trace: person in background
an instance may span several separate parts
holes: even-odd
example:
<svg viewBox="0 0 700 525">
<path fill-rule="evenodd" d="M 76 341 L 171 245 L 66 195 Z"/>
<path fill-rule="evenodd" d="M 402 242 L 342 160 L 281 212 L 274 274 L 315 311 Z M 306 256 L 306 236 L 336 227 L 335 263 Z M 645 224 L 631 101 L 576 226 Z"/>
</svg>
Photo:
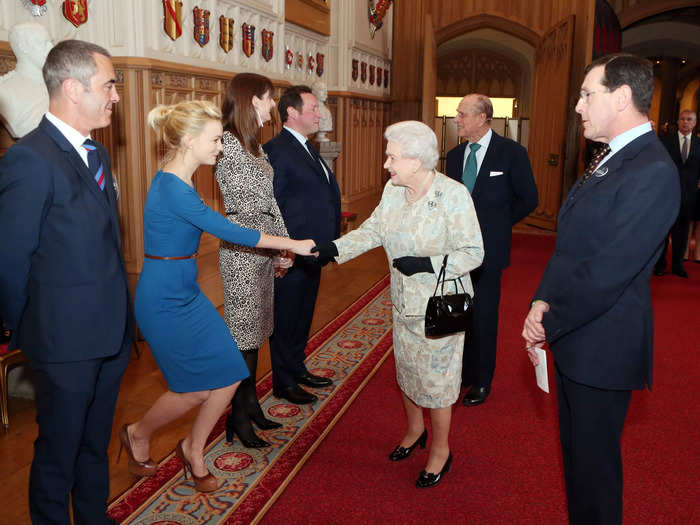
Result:
<svg viewBox="0 0 700 525">
<path fill-rule="evenodd" d="M 527 153 L 524 147 L 512 140 L 500 136 L 490 128 L 493 110 L 490 98 L 479 94 L 469 94 L 460 102 L 455 120 L 458 135 L 468 140 L 448 152 L 446 162 L 446 175 L 467 186 L 474 203 L 483 238 L 485 253 L 483 264 L 470 273 L 475 289 L 474 310 L 469 332 L 472 336 L 465 339 L 462 386 L 471 388 L 463 398 L 463 406 L 475 406 L 485 402 L 490 392 L 495 370 L 498 339 L 498 313 L 500 301 L 502 271 L 509 266 L 512 227 L 535 209 L 538 203 L 538 195 Z"/>
<path fill-rule="evenodd" d="M 696 200 L 700 178 L 700 138 L 692 134 L 697 122 L 696 113 L 686 109 L 680 112 L 678 120 L 678 132 L 664 136 L 661 140 L 676 165 L 680 179 L 681 195 L 681 204 L 677 218 L 664 240 L 664 247 L 654 269 L 654 275 L 661 276 L 665 275 L 669 234 L 672 241 L 671 256 L 671 272 L 680 277 L 688 279 L 688 275 L 683 265 L 683 260 L 689 241 L 690 224 L 696 210 Z"/>
<path fill-rule="evenodd" d="M 587 67 L 576 109 L 581 116 L 585 138 L 609 145 L 593 159 L 569 193 L 559 212 L 556 245 L 527 314 L 522 332 L 532 364 L 539 363 L 534 348 L 548 343 L 554 358 L 559 412 L 559 428 L 570 523 L 575 525 L 622 524 L 622 463 L 620 440 L 632 391 L 652 384 L 653 346 L 653 320 L 650 286 L 651 271 L 661 251 L 663 239 L 678 214 L 680 195 L 677 169 L 647 120 L 654 87 L 652 62 L 633 55 L 619 54 L 601 57 Z"/>
<path fill-rule="evenodd" d="M 273 184 L 275 197 L 290 236 L 297 238 L 312 238 L 317 242 L 326 242 L 338 237 L 340 233 L 340 192 L 334 174 L 307 138 L 318 131 L 321 117 L 318 101 L 308 86 L 291 86 L 284 91 L 278 104 L 279 114 L 284 125 L 280 133 L 267 142 L 263 147 L 274 170 Z M 297 404 L 311 404 L 318 398 L 298 385 L 315 388 L 327 387 L 333 382 L 329 379 L 309 372 L 305 364 L 305 351 L 314 311 L 321 275 L 321 267 L 329 261 L 323 258 L 297 257 L 285 277 L 275 280 L 274 307 L 274 328 L 270 343 L 274 395 Z"/>
<path fill-rule="evenodd" d="M 93 131 L 110 125 L 114 106 L 120 99 L 115 87 L 116 77 L 108 51 L 99 46 L 79 40 L 64 40 L 51 49 L 43 66 L 43 76 L 49 95 L 49 109 L 36 128 L 13 145 L 0 161 L 0 229 L 4 236 L 0 248 L 0 316 L 12 331 L 9 349 L 21 348 L 34 374 L 38 430 L 29 480 L 29 511 L 33 524 L 71 524 L 71 511 L 76 524 L 109 524 L 105 506 L 109 495 L 109 470 L 107 453 L 116 401 L 135 333 L 131 302 L 121 247 L 115 183 L 106 149 L 91 137 Z"/>
<path fill-rule="evenodd" d="M 193 478 L 195 489 L 204 493 L 218 489 L 218 481 L 208 470 L 203 456 L 206 440 L 215 424 L 230 402 L 240 381 L 249 376 L 245 362 L 223 319 L 198 286 L 196 255 L 203 230 L 234 244 L 265 249 L 286 249 L 308 256 L 313 242 L 271 236 L 234 224 L 205 205 L 194 188 L 192 178 L 199 165 L 214 165 L 223 147 L 221 141 L 223 132 L 220 110 L 212 102 L 194 100 L 154 108 L 148 115 L 149 125 L 162 135 L 167 151 L 164 167 L 154 175 L 146 200 L 144 215 L 144 264 L 135 293 L 135 311 L 138 324 L 168 385 L 168 391 L 162 394 L 139 421 L 121 427 L 119 439 L 129 458 L 129 470 L 135 475 L 150 476 L 155 474 L 155 464 L 149 457 L 149 440 L 155 431 L 198 406 L 199 411 L 187 436 L 178 442 L 175 452 Z"/>
<path fill-rule="evenodd" d="M 393 337 L 397 376 L 408 424 L 404 437 L 389 456 L 391 462 L 406 459 L 417 446 L 425 448 L 428 436 L 423 417 L 423 408 L 429 408 L 434 434 L 426 467 L 415 482 L 418 488 L 435 486 L 450 469 L 453 457 L 448 441 L 452 406 L 458 398 L 460 389 L 464 331 L 438 338 L 426 338 L 424 318 L 428 298 L 435 292 L 437 274 L 447 254 L 446 279 L 460 278 L 467 292 L 474 296 L 469 272 L 481 264 L 484 256 L 481 233 L 472 201 L 466 188 L 434 170 L 439 155 L 435 133 L 422 122 L 407 121 L 390 125 L 385 132 L 387 143 L 385 167 L 392 178 L 386 185 L 380 202 L 369 218 L 356 229 L 333 242 L 317 243 L 318 255 L 323 258 L 334 257 L 340 264 L 378 246 L 383 246 L 391 263 L 391 288 L 393 308 Z"/>
<path fill-rule="evenodd" d="M 228 83 L 222 107 L 224 119 L 223 150 L 216 167 L 216 176 L 223 199 L 227 217 L 242 226 L 283 237 L 289 236 L 273 193 L 273 171 L 257 139 L 262 125 L 270 120 L 275 104 L 272 94 L 273 86 L 267 77 L 252 73 L 239 73 Z M 235 433 L 245 447 L 254 448 L 266 447 L 270 444 L 255 434 L 251 421 L 261 430 L 279 428 L 281 424 L 265 417 L 257 398 L 255 383 L 259 348 L 273 333 L 274 268 L 283 273 L 293 262 L 291 258 L 277 256 L 276 252 L 222 242 L 219 252 L 219 262 L 224 292 L 224 318 L 245 359 L 250 376 L 242 381 L 232 400 L 232 411 L 226 421 L 226 437 L 230 443 Z"/>
</svg>

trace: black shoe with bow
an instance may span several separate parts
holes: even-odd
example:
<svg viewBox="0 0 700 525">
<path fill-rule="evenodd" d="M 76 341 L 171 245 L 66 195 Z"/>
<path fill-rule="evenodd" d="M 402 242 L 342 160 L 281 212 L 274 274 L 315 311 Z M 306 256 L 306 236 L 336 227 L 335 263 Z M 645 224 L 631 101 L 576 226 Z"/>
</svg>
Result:
<svg viewBox="0 0 700 525">
<path fill-rule="evenodd" d="M 390 461 L 399 461 L 408 458 L 417 445 L 422 449 L 424 449 L 426 445 L 428 434 L 425 428 L 418 440 L 408 447 L 403 447 L 399 445 L 393 450 L 389 456 Z"/>
<path fill-rule="evenodd" d="M 443 467 L 439 473 L 435 474 L 433 473 L 429 473 L 424 470 L 420 473 L 419 477 L 416 482 L 416 486 L 419 488 L 426 488 L 431 487 L 436 485 L 440 482 L 442 478 L 450 469 L 453 457 L 451 451 Z"/>
</svg>

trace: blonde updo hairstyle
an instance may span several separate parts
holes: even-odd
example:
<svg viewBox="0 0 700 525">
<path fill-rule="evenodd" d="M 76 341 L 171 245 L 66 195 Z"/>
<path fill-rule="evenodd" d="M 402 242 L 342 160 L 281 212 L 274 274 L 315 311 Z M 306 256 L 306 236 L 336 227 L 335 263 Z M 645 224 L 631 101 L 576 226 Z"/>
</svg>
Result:
<svg viewBox="0 0 700 525">
<path fill-rule="evenodd" d="M 150 111 L 147 117 L 148 124 L 157 132 L 162 133 L 162 139 L 167 149 L 165 161 L 171 160 L 182 144 L 182 140 L 185 135 L 196 137 L 200 134 L 207 123 L 212 120 L 221 120 L 221 111 L 214 103 L 203 100 L 190 100 L 168 105 L 158 105 Z"/>
</svg>

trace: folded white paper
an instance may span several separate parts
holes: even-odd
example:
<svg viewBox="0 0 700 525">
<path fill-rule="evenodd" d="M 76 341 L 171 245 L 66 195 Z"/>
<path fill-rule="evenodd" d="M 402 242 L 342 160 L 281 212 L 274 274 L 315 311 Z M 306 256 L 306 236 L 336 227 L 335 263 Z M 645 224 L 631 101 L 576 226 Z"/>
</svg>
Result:
<svg viewBox="0 0 700 525">
<path fill-rule="evenodd" d="M 537 355 L 539 363 L 535 368 L 535 371 L 537 384 L 541 389 L 547 393 L 549 393 L 548 377 L 547 372 L 547 362 L 546 351 L 540 347 L 535 347 L 534 349 Z"/>
</svg>

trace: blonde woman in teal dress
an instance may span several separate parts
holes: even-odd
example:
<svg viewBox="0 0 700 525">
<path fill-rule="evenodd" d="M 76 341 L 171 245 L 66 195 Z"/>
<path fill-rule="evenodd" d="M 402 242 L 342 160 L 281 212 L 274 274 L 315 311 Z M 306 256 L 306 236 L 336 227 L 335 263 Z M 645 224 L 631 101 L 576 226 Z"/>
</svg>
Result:
<svg viewBox="0 0 700 525">
<path fill-rule="evenodd" d="M 216 490 L 218 482 L 208 469 L 203 453 L 207 437 L 228 405 L 241 380 L 248 376 L 248 369 L 223 319 L 197 285 L 196 254 L 202 232 L 206 231 L 226 241 L 252 247 L 286 249 L 302 255 L 309 255 L 313 240 L 298 241 L 266 235 L 254 230 L 240 227 L 206 206 L 193 187 L 192 178 L 199 165 L 214 165 L 222 149 L 222 127 L 220 109 L 209 101 L 189 101 L 167 106 L 158 106 L 149 113 L 149 124 L 162 135 L 169 152 L 162 170 L 154 176 L 146 200 L 144 215 L 145 261 L 135 294 L 135 313 L 138 324 L 168 385 L 168 389 L 138 422 L 121 427 L 120 440 L 128 455 L 130 472 L 147 477 L 155 474 L 155 463 L 149 459 L 149 439 L 156 430 L 196 407 L 200 409 L 188 435 L 177 444 L 176 453 L 193 478 L 195 489 L 202 492 Z"/>
<path fill-rule="evenodd" d="M 416 485 L 421 488 L 435 486 L 450 468 L 452 460 L 448 439 L 452 405 L 458 398 L 460 386 L 464 332 L 430 339 L 424 336 L 424 317 L 426 305 L 436 286 L 436 278 L 444 257 L 448 255 L 446 279 L 460 278 L 468 293 L 473 294 L 469 272 L 481 264 L 484 253 L 481 233 L 472 200 L 465 187 L 434 170 L 438 157 L 436 136 L 429 127 L 417 121 L 406 121 L 389 126 L 385 132 L 387 143 L 385 167 L 392 178 L 386 185 L 380 202 L 369 218 L 356 229 L 331 243 L 319 244 L 317 249 L 321 257 L 335 257 L 338 263 L 342 263 L 378 246 L 383 246 L 391 263 L 391 289 L 393 308 L 393 338 L 398 384 L 401 390 L 408 426 L 404 437 L 388 458 L 393 461 L 406 459 L 417 446 L 424 448 L 428 437 L 424 422 L 422 408 L 430 408 L 433 436 L 426 468 L 419 475 Z"/>
</svg>

